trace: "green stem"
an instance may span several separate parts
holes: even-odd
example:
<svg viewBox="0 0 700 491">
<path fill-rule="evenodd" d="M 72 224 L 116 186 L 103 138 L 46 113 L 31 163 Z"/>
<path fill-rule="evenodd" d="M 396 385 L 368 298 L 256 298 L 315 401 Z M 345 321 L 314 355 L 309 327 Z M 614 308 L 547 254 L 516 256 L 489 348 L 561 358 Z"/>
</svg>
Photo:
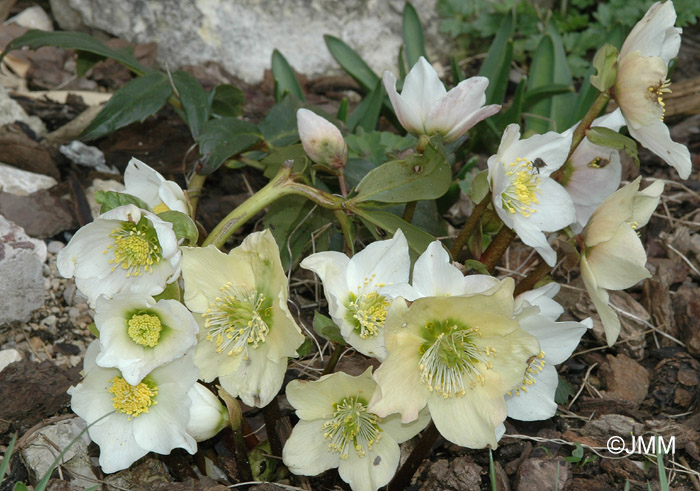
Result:
<svg viewBox="0 0 700 491">
<path fill-rule="evenodd" d="M 345 348 L 345 345 L 336 344 L 334 350 L 331 355 L 321 375 L 326 375 L 333 372 L 338 361 L 341 355 Z"/>
<path fill-rule="evenodd" d="M 610 94 L 607 90 L 606 92 L 601 92 L 591 106 L 574 132 L 569 157 L 570 157 L 585 137 L 585 133 L 591 126 L 596 117 L 600 114 L 610 99 Z"/>
<path fill-rule="evenodd" d="M 406 489 L 410 484 L 411 479 L 422 462 L 429 453 L 440 434 L 432 420 L 421 435 L 419 440 L 404 464 L 398 471 L 387 487 L 387 491 L 396 491 Z"/>
<path fill-rule="evenodd" d="M 339 169 L 338 167 L 338 172 L 337 176 L 339 184 L 340 191 L 343 198 L 346 198 L 348 193 L 346 180 L 345 177 L 344 171 L 344 167 L 340 167 Z"/>
<path fill-rule="evenodd" d="M 354 247 L 351 227 L 350 222 L 346 213 L 341 210 L 335 210 L 334 214 L 338 222 L 345 240 L 346 253 L 351 257 L 354 253 Z"/>
<path fill-rule="evenodd" d="M 491 200 L 491 192 L 489 191 L 485 197 L 478 203 L 467 220 L 453 244 L 450 252 L 453 259 L 458 260 L 458 257 L 471 236 L 479 221 L 481 216 Z"/>
<path fill-rule="evenodd" d="M 493 271 L 510 244 L 516 236 L 516 233 L 504 224 L 487 249 L 481 256 L 480 261 L 489 272 Z"/>
<path fill-rule="evenodd" d="M 282 457 L 282 445 L 277 427 L 280 420 L 281 419 L 279 405 L 276 397 L 274 397 L 270 403 L 263 408 L 263 414 L 268 440 L 270 444 L 270 448 L 273 455 L 277 457 Z"/>
<path fill-rule="evenodd" d="M 188 184 L 187 194 L 190 201 L 192 208 L 192 213 L 193 219 L 196 215 L 196 212 L 198 201 L 202 193 L 202 190 L 207 177 L 208 176 L 197 174 L 195 173 Z"/>
<path fill-rule="evenodd" d="M 406 205 L 403 213 L 403 217 L 402 217 L 406 222 L 411 223 L 417 206 L 418 201 L 413 201 L 406 203 Z"/>
<path fill-rule="evenodd" d="M 549 273 L 553 269 L 546 262 L 541 261 L 523 280 L 518 283 L 514 291 L 514 297 L 529 290 L 533 289 L 536 284 Z"/>
</svg>

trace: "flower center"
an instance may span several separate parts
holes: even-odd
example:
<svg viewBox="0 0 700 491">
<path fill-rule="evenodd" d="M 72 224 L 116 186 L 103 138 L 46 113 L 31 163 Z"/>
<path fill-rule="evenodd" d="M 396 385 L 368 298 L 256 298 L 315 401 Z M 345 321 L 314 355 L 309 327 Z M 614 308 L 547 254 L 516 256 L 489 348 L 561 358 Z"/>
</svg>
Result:
<svg viewBox="0 0 700 491">
<path fill-rule="evenodd" d="M 532 357 L 525 372 L 524 378 L 520 385 L 514 389 L 507 392 L 507 396 L 516 396 L 521 395 L 521 392 L 527 393 L 529 387 L 535 384 L 537 374 L 542 371 L 546 363 L 544 359 L 545 354 L 542 350 L 538 355 Z"/>
<path fill-rule="evenodd" d="M 270 315 L 270 307 L 265 307 L 265 296 L 257 291 L 233 286 L 231 282 L 228 282 L 220 288 L 221 294 L 202 316 L 206 319 L 205 326 L 209 331 L 206 339 L 216 343 L 218 352 L 225 352 L 229 355 L 237 355 L 245 351 L 244 359 L 248 359 L 248 347 L 255 349 L 264 343 L 269 332 L 269 327 L 266 320 Z"/>
<path fill-rule="evenodd" d="M 158 393 L 157 385 L 146 379 L 137 385 L 131 385 L 122 377 L 115 376 L 111 381 L 113 385 L 107 390 L 115 396 L 112 399 L 114 408 L 117 412 L 129 415 L 129 418 L 138 416 L 144 413 L 148 413 L 151 406 L 157 404 L 155 398 Z"/>
<path fill-rule="evenodd" d="M 153 264 L 158 264 L 162 258 L 161 249 L 156 232 L 148 223 L 147 218 L 143 218 L 136 224 L 129 222 L 125 222 L 119 227 L 113 230 L 110 235 L 115 242 L 102 252 L 106 254 L 111 248 L 115 257 L 108 262 L 113 265 L 111 271 L 115 271 L 119 266 L 127 272 L 126 277 L 139 276 L 146 272 L 153 272 Z"/>
<path fill-rule="evenodd" d="M 142 313 L 144 314 L 134 314 L 127 322 L 128 327 L 127 332 L 129 336 L 135 343 L 152 348 L 158 344 L 162 329 L 162 325 L 159 317 L 155 315 Z"/>
<path fill-rule="evenodd" d="M 664 121 L 665 109 L 665 104 L 663 100 L 664 95 L 672 92 L 670 88 L 671 83 L 669 79 L 665 79 L 658 84 L 660 85 L 652 86 L 648 87 L 648 91 L 655 97 L 662 110 L 661 121 Z"/>
<path fill-rule="evenodd" d="M 537 211 L 532 205 L 540 203 L 537 198 L 539 175 L 535 168 L 530 160 L 518 157 L 515 161 L 507 165 L 506 176 L 509 180 L 509 184 L 502 194 L 502 205 L 504 209 L 511 213 L 519 212 L 526 217 Z"/>
<path fill-rule="evenodd" d="M 348 448 L 352 445 L 359 457 L 363 457 L 381 437 L 381 429 L 378 424 L 379 418 L 373 413 L 367 412 L 367 403 L 358 396 L 343 399 L 338 403 L 333 404 L 334 410 L 333 417 L 323 423 L 324 436 L 329 442 L 329 450 L 340 454 L 340 459 L 348 459 Z"/>
<path fill-rule="evenodd" d="M 467 327 L 451 320 L 428 322 L 422 330 L 422 335 L 426 342 L 421 345 L 419 349 L 420 356 L 419 367 L 422 382 L 430 389 L 445 398 L 465 396 L 467 384 L 472 388 L 476 387 L 477 383 L 484 387 L 485 381 L 482 371 L 492 368 L 492 364 L 486 357 L 491 356 L 495 357 L 495 349 L 488 347 L 480 347 L 475 343 L 475 339 L 480 336 L 479 327 Z"/>
<path fill-rule="evenodd" d="M 170 209 L 166 204 L 161 202 L 161 203 L 153 207 L 153 213 L 158 214 L 159 214 L 166 211 L 170 211 Z"/>
<path fill-rule="evenodd" d="M 350 291 L 348 306 L 348 321 L 355 326 L 355 330 L 359 332 L 360 338 L 365 339 L 376 336 L 384 325 L 390 303 L 387 298 L 381 295 L 376 292 L 372 292 L 358 296 Z"/>
</svg>

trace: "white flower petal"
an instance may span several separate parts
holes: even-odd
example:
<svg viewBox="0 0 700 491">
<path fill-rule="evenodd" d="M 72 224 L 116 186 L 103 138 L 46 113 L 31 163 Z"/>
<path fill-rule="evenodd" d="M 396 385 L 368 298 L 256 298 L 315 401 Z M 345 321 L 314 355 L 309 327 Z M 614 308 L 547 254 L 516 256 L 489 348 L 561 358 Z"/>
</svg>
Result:
<svg viewBox="0 0 700 491">
<path fill-rule="evenodd" d="M 426 427 L 430 421 L 430 414 L 427 407 L 419 412 L 418 419 L 410 423 L 402 423 L 400 415 L 397 413 L 391 414 L 381 420 L 380 424 L 382 429 L 386 434 L 390 435 L 392 439 L 398 443 L 402 443 L 414 437 Z"/>
<path fill-rule="evenodd" d="M 381 439 L 375 443 L 371 451 L 361 458 L 356 452 L 350 451 L 347 459 L 340 459 L 338 467 L 338 471 L 341 478 L 350 485 L 353 491 L 374 491 L 389 483 L 399 465 L 400 453 L 398 444 L 388 435 L 383 435 Z"/>
<path fill-rule="evenodd" d="M 542 371 L 535 374 L 535 383 L 528 386 L 526 392 L 521 389 L 517 395 L 506 396 L 506 400 L 508 416 L 514 419 L 524 421 L 535 421 L 548 419 L 555 415 L 558 405 L 553 401 L 558 383 L 558 375 L 554 366 L 547 364 Z"/>
<path fill-rule="evenodd" d="M 282 458 L 284 463 L 293 474 L 314 476 L 329 469 L 337 467 L 340 461 L 339 454 L 329 451 L 328 442 L 324 437 L 323 421 L 319 420 L 309 421 L 302 420 L 297 423 L 284 446 Z"/>
<path fill-rule="evenodd" d="M 373 242 L 350 259 L 347 269 L 347 283 L 352 291 L 373 291 L 381 287 L 381 284 L 395 284 L 408 282 L 410 269 L 410 258 L 407 241 L 403 233 L 399 228 L 392 239 Z"/>
<path fill-rule="evenodd" d="M 440 101 L 445 95 L 446 91 L 436 72 L 430 64 L 426 61 L 424 57 L 420 57 L 418 61 L 411 69 L 405 77 L 401 97 L 407 105 L 414 108 L 424 124 L 432 107 Z"/>
<path fill-rule="evenodd" d="M 396 78 L 394 74 L 386 70 L 383 76 L 383 84 L 399 121 L 405 130 L 410 133 L 418 135 L 423 133 L 424 130 L 422 118 L 418 111 L 418 106 L 413 105 L 403 97 L 397 93 L 396 86 Z"/>
<path fill-rule="evenodd" d="M 585 255 L 581 255 L 580 262 L 581 275 L 585 286 L 602 322 L 605 332 L 608 346 L 614 345 L 619 335 L 621 327 L 619 320 L 613 309 L 609 305 L 609 296 L 606 290 L 598 287 L 594 276 L 589 266 Z"/>
<path fill-rule="evenodd" d="M 627 127 L 630 135 L 638 141 L 645 147 L 650 150 L 677 170 L 681 179 L 688 179 L 692 170 L 692 164 L 689 150 L 685 145 L 675 142 L 671 139 L 668 127 L 661 120 L 652 125 L 635 128 L 631 125 Z"/>
<path fill-rule="evenodd" d="M 287 366 L 286 358 L 280 362 L 275 362 L 269 359 L 264 345 L 252 352 L 247 360 L 243 359 L 235 372 L 225 375 L 220 375 L 219 379 L 222 387 L 234 397 L 239 397 L 246 404 L 253 407 L 264 407 L 274 398 L 281 389 Z"/>
<path fill-rule="evenodd" d="M 412 286 L 417 289 L 421 296 L 427 296 L 458 295 L 463 293 L 464 274 L 451 264 L 449 255 L 442 245 L 440 241 L 433 241 L 426 249 L 417 260 L 414 266 L 412 282 Z"/>
<path fill-rule="evenodd" d="M 514 229 L 518 236 L 522 241 L 524 243 L 536 249 L 538 253 L 548 265 L 553 267 L 556 262 L 556 253 L 549 244 L 546 237 L 542 231 L 538 230 L 535 226 L 524 220 L 516 220 L 514 224 Z"/>
<path fill-rule="evenodd" d="M 626 223 L 622 223 L 616 233 L 610 240 L 598 244 L 586 252 L 586 259 L 592 273 L 596 279 L 597 287 L 612 290 L 620 290 L 629 288 L 642 280 L 651 276 L 645 267 L 646 261 L 646 252 L 636 232 Z"/>
<path fill-rule="evenodd" d="M 645 15 L 634 27 L 626 39 L 619 53 L 620 59 L 637 50 L 644 56 L 659 56 L 668 64 L 678 53 L 680 46 L 680 39 L 681 29 L 673 27 L 676 20 L 676 13 L 672 1 L 655 2 L 649 9 Z"/>
</svg>

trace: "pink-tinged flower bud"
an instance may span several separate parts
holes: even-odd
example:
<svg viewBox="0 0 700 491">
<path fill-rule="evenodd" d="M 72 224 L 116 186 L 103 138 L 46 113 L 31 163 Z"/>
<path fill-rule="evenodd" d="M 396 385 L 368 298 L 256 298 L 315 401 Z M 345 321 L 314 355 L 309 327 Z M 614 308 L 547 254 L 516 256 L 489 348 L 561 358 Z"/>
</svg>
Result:
<svg viewBox="0 0 700 491">
<path fill-rule="evenodd" d="M 298 130 L 304 150 L 313 162 L 337 169 L 345 166 L 347 159 L 348 149 L 343 137 L 337 127 L 325 119 L 317 115 L 312 111 L 302 108 L 297 111 L 297 120 Z"/>
</svg>

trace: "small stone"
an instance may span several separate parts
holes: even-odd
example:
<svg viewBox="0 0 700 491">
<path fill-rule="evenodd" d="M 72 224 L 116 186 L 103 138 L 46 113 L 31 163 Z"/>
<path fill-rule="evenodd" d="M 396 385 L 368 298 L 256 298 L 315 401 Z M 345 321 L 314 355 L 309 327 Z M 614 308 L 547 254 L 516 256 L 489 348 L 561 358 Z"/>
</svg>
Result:
<svg viewBox="0 0 700 491">
<path fill-rule="evenodd" d="M 46 128 L 41 119 L 35 116 L 28 116 L 22 107 L 12 98 L 4 87 L 0 84 L 0 127 L 19 121 L 26 123 L 38 137 L 46 135 Z"/>
<path fill-rule="evenodd" d="M 68 357 L 71 367 L 79 366 L 82 361 L 82 359 L 80 356 L 76 355 L 71 355 Z"/>
<path fill-rule="evenodd" d="M 519 468 L 515 479 L 516 485 L 515 487 L 516 491 L 540 491 L 548 489 L 565 489 L 566 484 L 572 478 L 570 468 L 571 464 L 562 458 L 549 458 L 543 459 L 535 458 L 531 458 L 524 461 Z M 556 476 L 558 476 L 558 482 L 553 482 Z"/>
<path fill-rule="evenodd" d="M 12 194 L 20 196 L 25 196 L 40 190 L 48 189 L 57 184 L 56 180 L 49 176 L 23 170 L 16 167 L 0 163 L 0 190 Z"/>
<path fill-rule="evenodd" d="M 113 167 L 109 167 L 105 162 L 105 157 L 102 151 L 96 147 L 87 145 L 77 140 L 73 140 L 70 144 L 60 146 L 59 151 L 65 156 L 73 162 L 82 166 L 92 168 L 100 172 L 112 174 L 119 174 L 118 170 Z"/>
<path fill-rule="evenodd" d="M 0 372 L 10 364 L 22 360 L 22 356 L 20 352 L 15 349 L 7 349 L 0 351 Z"/>
<path fill-rule="evenodd" d="M 50 243 L 49 241 L 47 248 L 48 252 L 52 254 L 56 254 L 60 251 L 65 247 L 65 243 L 58 241 L 51 241 Z"/>
<path fill-rule="evenodd" d="M 649 388 L 649 375 L 646 369 L 637 362 L 623 354 L 616 355 L 618 356 L 606 355 L 607 362 L 602 364 L 599 373 L 601 380 L 607 389 L 603 397 L 611 399 L 622 399 L 638 403 L 642 402 L 646 396 Z"/>
<path fill-rule="evenodd" d="M 70 307 L 68 311 L 69 321 L 70 319 L 71 323 L 75 323 L 81 314 L 77 307 Z"/>
<path fill-rule="evenodd" d="M 55 315 L 50 315 L 42 320 L 41 323 L 43 325 L 53 334 L 56 334 L 57 330 L 56 328 L 57 318 Z"/>
<path fill-rule="evenodd" d="M 4 24 L 14 23 L 20 26 L 30 29 L 37 29 L 45 31 L 53 31 L 53 24 L 51 19 L 46 12 L 40 6 L 36 5 L 25 9 L 22 12 L 6 20 Z"/>
<path fill-rule="evenodd" d="M 428 472 L 428 476 L 425 482 L 421 488 L 421 491 L 425 491 L 437 489 L 480 489 L 482 480 L 481 475 L 483 469 L 468 457 L 460 457 L 450 461 L 444 459 L 440 459 L 436 462 L 432 464 Z"/>
<path fill-rule="evenodd" d="M 73 301 L 77 290 L 77 288 L 74 282 L 69 282 L 65 287 L 63 294 L 64 300 L 67 305 L 73 305 Z"/>
</svg>

